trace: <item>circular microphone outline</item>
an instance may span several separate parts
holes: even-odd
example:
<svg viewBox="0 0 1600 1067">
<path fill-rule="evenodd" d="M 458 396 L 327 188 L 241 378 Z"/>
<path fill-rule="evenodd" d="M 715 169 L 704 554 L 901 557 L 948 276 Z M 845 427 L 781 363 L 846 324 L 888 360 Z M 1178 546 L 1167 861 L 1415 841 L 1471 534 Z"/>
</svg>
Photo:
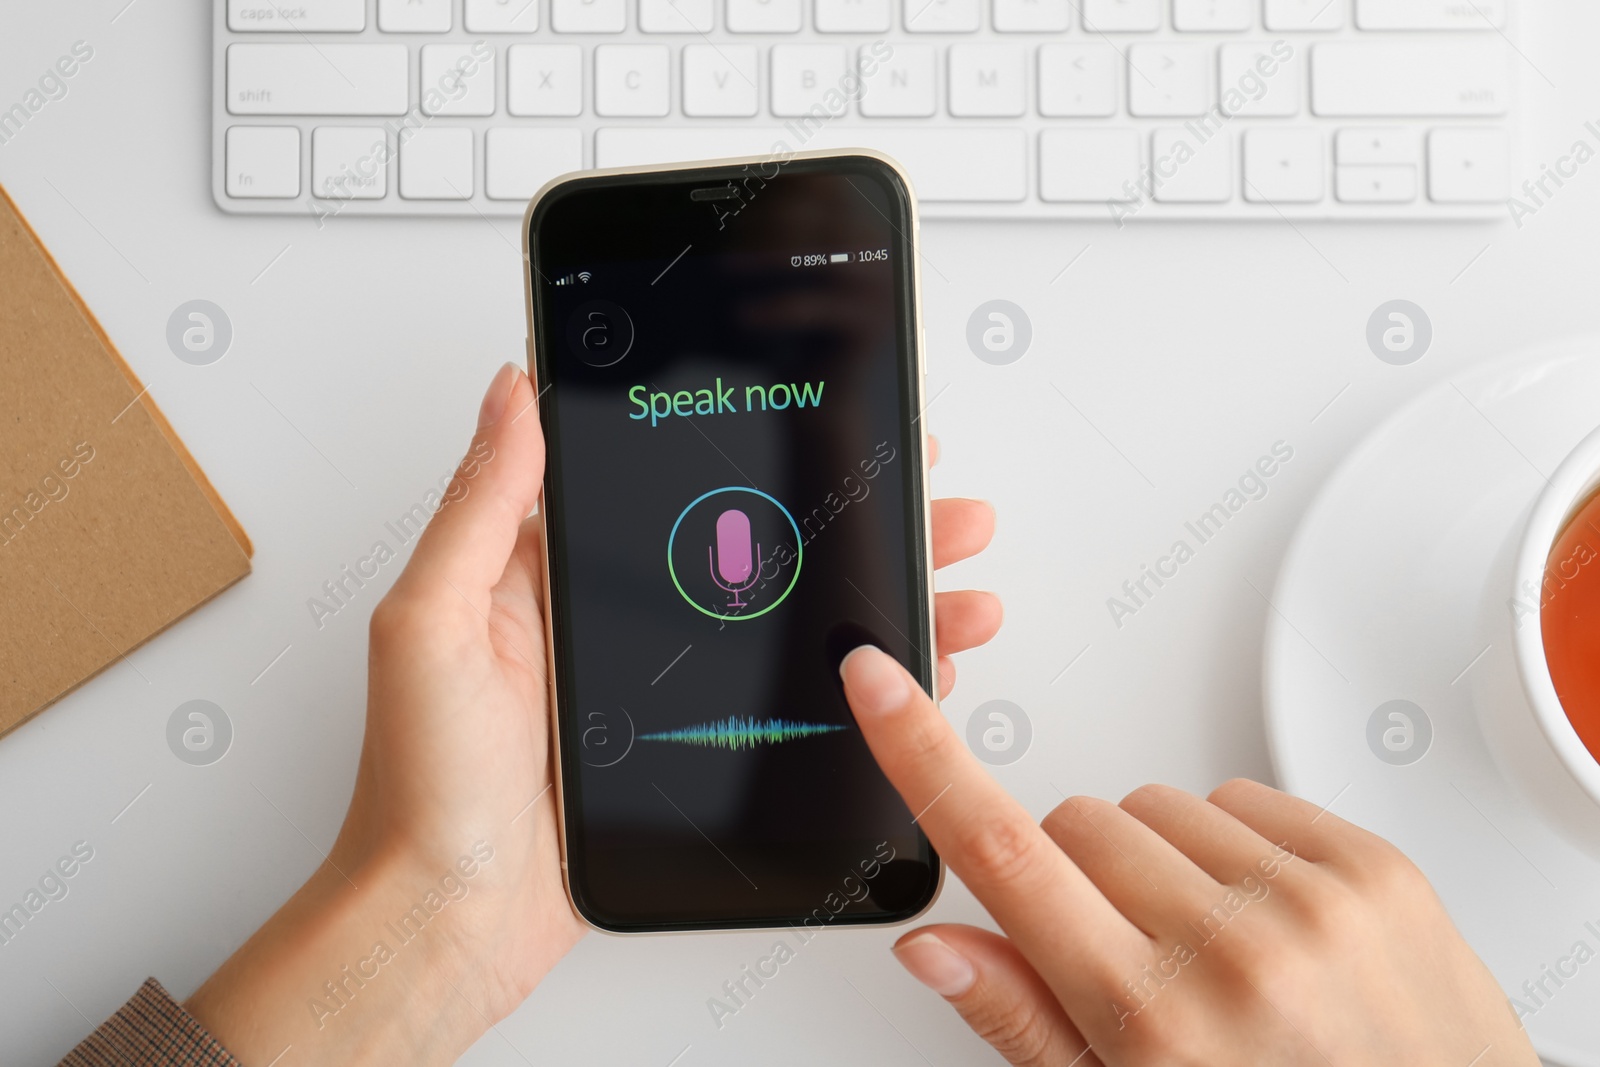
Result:
<svg viewBox="0 0 1600 1067">
<path fill-rule="evenodd" d="M 804 553 L 803 541 L 799 527 L 788 509 L 771 495 L 753 488 L 741 486 L 730 486 L 709 491 L 696 498 L 681 512 L 674 523 L 668 539 L 667 556 L 669 575 L 684 600 L 701 613 L 720 620 L 739 621 L 757 618 L 771 611 L 784 601 L 795 586 L 803 565 Z M 673 557 L 676 536 L 684 520 L 694 508 L 706 500 L 723 493 L 748 493 L 768 501 L 782 513 L 794 534 L 795 554 L 794 568 L 789 583 L 770 605 L 748 614 L 725 614 L 706 608 L 695 600 L 684 587 L 678 576 Z M 740 515 L 748 526 L 748 516 L 741 511 L 732 508 L 723 510 L 718 519 L 718 539 L 722 537 L 721 521 L 731 512 Z M 716 582 L 715 546 L 707 546 L 713 553 L 711 564 L 713 571 L 712 577 Z M 759 577 L 760 572 L 758 563 L 753 569 L 754 577 Z"/>
</svg>

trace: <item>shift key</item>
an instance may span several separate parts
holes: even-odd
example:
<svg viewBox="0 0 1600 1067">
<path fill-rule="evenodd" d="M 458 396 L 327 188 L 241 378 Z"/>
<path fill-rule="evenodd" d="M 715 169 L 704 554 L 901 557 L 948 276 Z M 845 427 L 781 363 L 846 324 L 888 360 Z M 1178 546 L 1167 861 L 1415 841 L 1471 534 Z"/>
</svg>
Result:
<svg viewBox="0 0 1600 1067">
<path fill-rule="evenodd" d="M 234 43 L 227 48 L 227 103 L 229 112 L 238 115 L 333 115 L 370 116 L 406 114 L 408 106 L 408 47 L 402 44 L 300 44 Z"/>
<path fill-rule="evenodd" d="M 1496 116 L 1506 114 L 1508 102 L 1508 72 L 1504 46 L 1495 38 L 1442 42 L 1349 42 L 1318 44 L 1312 49 L 1311 66 L 1312 111 L 1320 116 Z"/>
</svg>

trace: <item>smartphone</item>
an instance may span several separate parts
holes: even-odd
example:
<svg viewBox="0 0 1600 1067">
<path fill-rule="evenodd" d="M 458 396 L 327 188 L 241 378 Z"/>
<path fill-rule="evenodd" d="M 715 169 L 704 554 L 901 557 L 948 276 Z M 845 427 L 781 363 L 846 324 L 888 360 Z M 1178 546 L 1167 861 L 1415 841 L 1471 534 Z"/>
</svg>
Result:
<svg viewBox="0 0 1600 1067">
<path fill-rule="evenodd" d="M 615 933 L 896 923 L 919 915 L 938 895 L 942 866 L 913 816 L 875 764 L 844 699 L 837 666 L 850 649 L 868 642 L 893 655 L 933 692 L 934 654 L 914 197 L 904 173 L 886 156 L 800 153 L 685 167 L 587 172 L 551 182 L 530 203 L 523 226 L 530 357 L 548 448 L 544 490 L 549 676 L 566 885 L 574 908 L 592 926 Z"/>
</svg>

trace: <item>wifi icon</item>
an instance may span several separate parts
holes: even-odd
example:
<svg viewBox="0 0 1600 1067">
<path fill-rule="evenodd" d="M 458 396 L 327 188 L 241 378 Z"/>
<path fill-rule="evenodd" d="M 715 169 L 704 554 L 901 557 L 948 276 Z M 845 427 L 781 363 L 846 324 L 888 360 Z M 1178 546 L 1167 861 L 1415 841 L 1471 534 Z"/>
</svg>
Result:
<svg viewBox="0 0 1600 1067">
<path fill-rule="evenodd" d="M 592 279 L 592 273 L 587 271 L 581 271 L 577 273 L 577 277 L 581 282 L 586 283 Z"/>
</svg>

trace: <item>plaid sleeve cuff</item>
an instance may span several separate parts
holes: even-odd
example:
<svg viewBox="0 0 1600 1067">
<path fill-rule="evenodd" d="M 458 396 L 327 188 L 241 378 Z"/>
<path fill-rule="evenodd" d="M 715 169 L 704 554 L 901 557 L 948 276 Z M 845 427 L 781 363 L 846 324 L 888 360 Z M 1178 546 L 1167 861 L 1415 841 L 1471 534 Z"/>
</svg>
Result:
<svg viewBox="0 0 1600 1067">
<path fill-rule="evenodd" d="M 238 1061 L 197 1021 L 172 998 L 156 979 L 148 978 L 132 998 L 62 1060 L 59 1067 L 241 1067 Z"/>
</svg>

